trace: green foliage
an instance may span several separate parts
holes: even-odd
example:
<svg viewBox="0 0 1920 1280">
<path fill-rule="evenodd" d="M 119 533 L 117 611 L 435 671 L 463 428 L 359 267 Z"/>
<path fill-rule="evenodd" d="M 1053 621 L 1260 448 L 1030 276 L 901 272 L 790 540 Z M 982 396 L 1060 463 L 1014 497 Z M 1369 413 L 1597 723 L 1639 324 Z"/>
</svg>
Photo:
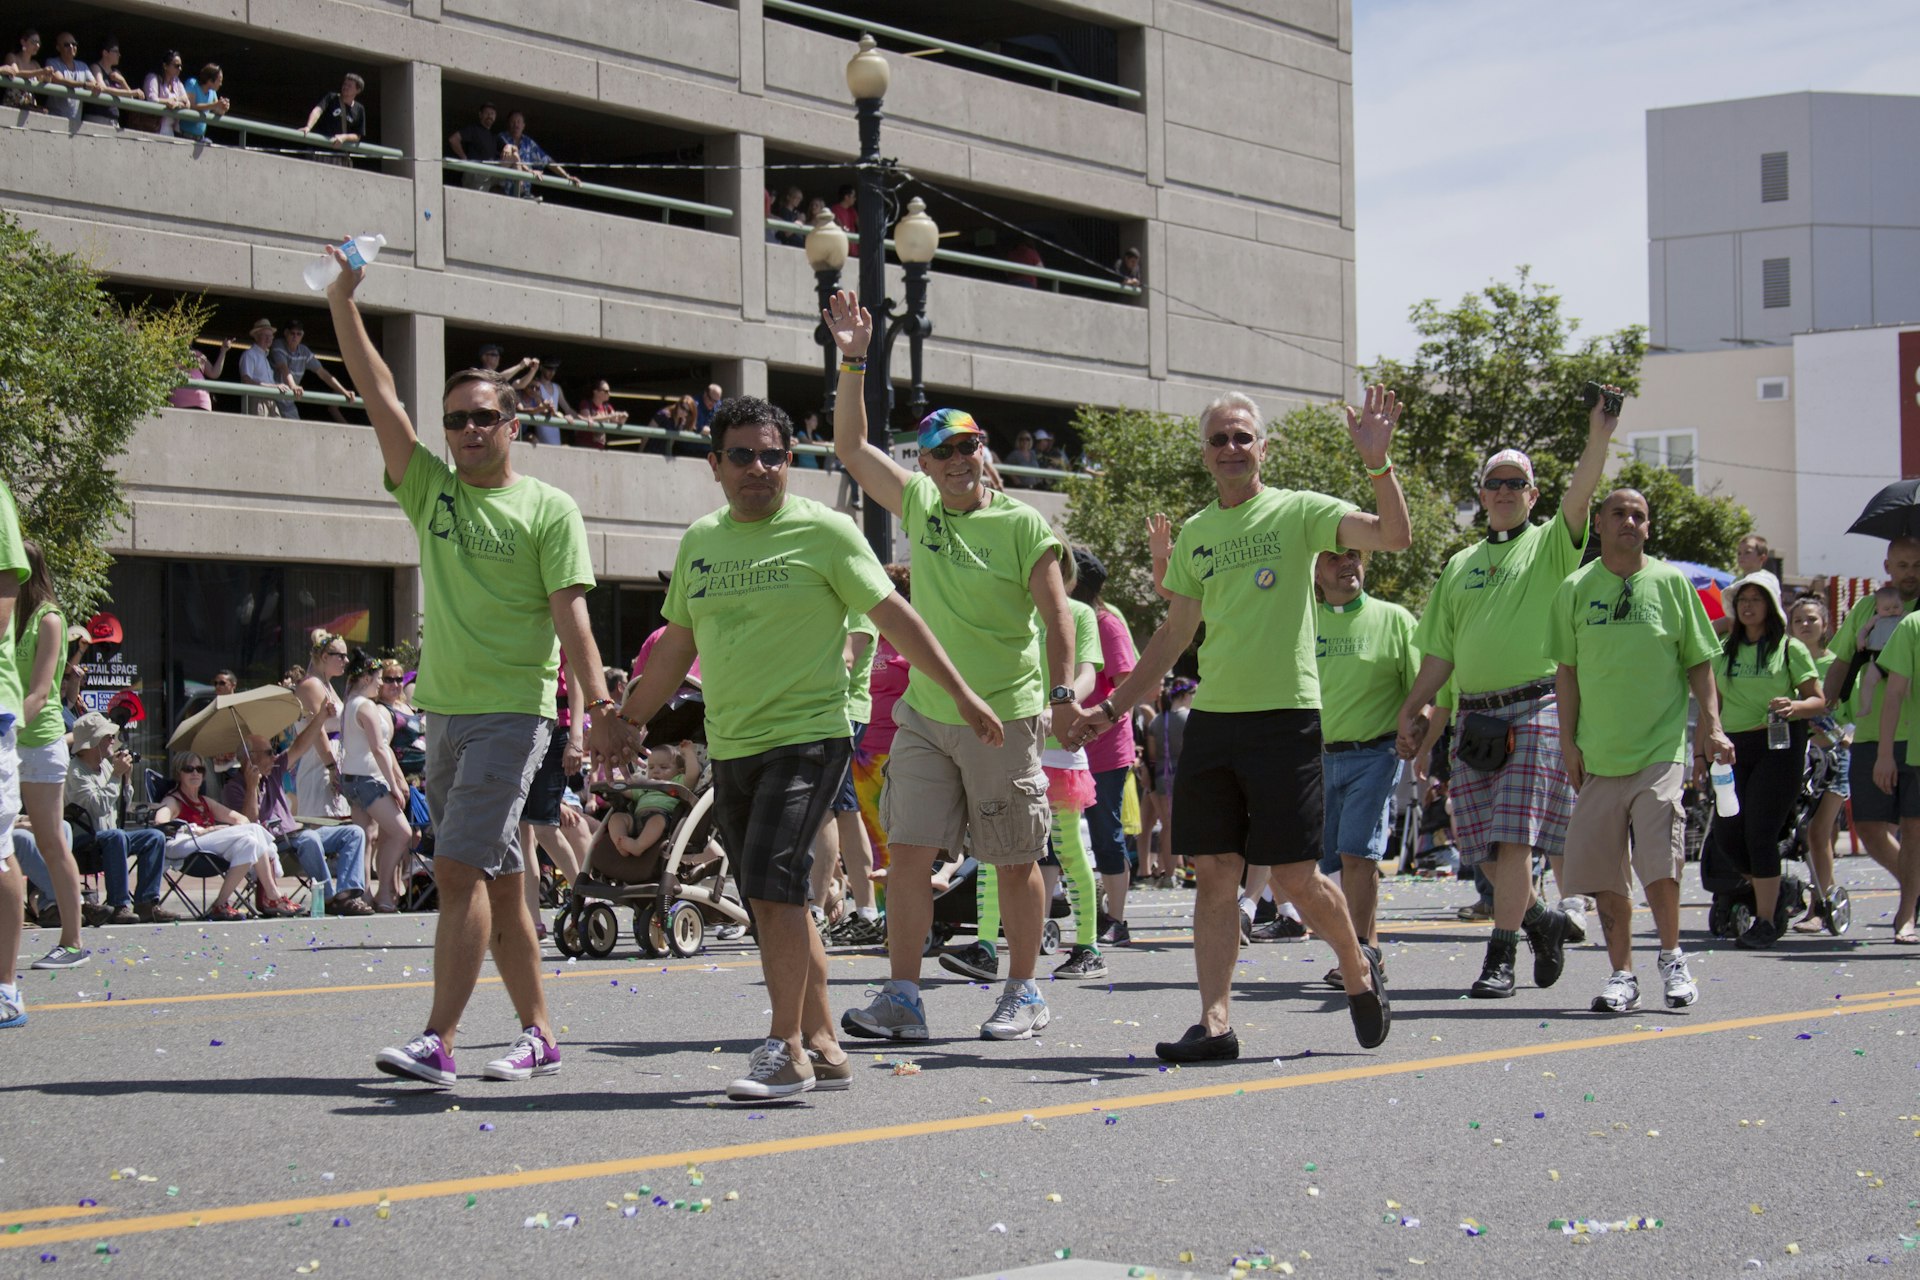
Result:
<svg viewBox="0 0 1920 1280">
<path fill-rule="evenodd" d="M 1612 480 L 1603 484 L 1596 498 L 1596 512 L 1607 491 L 1624 487 L 1638 489 L 1648 500 L 1651 530 L 1645 552 L 1663 559 L 1681 559 L 1731 571 L 1738 540 L 1754 527 L 1749 509 L 1727 495 L 1697 493 L 1669 470 L 1635 459 L 1622 464 Z"/>
<path fill-rule="evenodd" d="M 1532 457 L 1545 511 L 1554 509 L 1587 439 L 1589 417 L 1580 393 L 1588 380 L 1612 384 L 1634 394 L 1647 343 L 1641 325 L 1573 343 L 1579 322 L 1564 315 L 1560 296 L 1531 279 L 1529 268 L 1520 267 L 1515 283 L 1494 282 L 1445 311 L 1431 298 L 1412 307 L 1410 316 L 1422 339 L 1412 363 L 1384 359 L 1364 371 L 1368 382 L 1381 382 L 1394 389 L 1406 406 L 1394 451 L 1404 470 L 1426 473 L 1447 495 L 1472 495 L 1477 463 L 1501 447 L 1519 447 Z"/>
<path fill-rule="evenodd" d="M 113 463 L 124 452 L 137 424 L 165 405 L 205 313 L 198 304 L 177 303 L 168 309 L 123 308 L 103 289 L 100 275 L 77 256 L 53 252 L 38 236 L 0 212 L 0 425 L 0 475 L 14 492 L 25 533 L 43 546 L 64 607 L 72 618 L 85 619 L 105 596 L 110 558 L 103 547 L 129 513 Z"/>
</svg>

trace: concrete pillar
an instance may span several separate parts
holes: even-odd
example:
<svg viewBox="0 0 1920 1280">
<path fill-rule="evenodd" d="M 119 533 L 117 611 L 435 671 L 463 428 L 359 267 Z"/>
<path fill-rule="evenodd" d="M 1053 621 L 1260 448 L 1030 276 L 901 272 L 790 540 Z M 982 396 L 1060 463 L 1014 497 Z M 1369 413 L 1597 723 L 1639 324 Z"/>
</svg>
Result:
<svg viewBox="0 0 1920 1280">
<path fill-rule="evenodd" d="M 1151 186 L 1165 185 L 1165 102 L 1163 52 L 1163 32 L 1156 28 L 1136 28 L 1119 33 L 1119 83 L 1142 92 L 1142 99 L 1132 104 L 1139 112 L 1145 136 L 1145 178 Z"/>
<path fill-rule="evenodd" d="M 397 642 L 419 642 L 421 635 L 421 620 L 424 607 L 420 568 L 414 565 L 403 565 L 394 567 L 392 600 L 394 637 Z"/>
<path fill-rule="evenodd" d="M 440 66 L 415 62 L 389 67 L 382 72 L 383 139 L 402 150 L 405 158 L 391 164 L 414 183 L 415 268 L 440 271 L 445 265 L 442 170 L 443 127 Z"/>
<path fill-rule="evenodd" d="M 1164 381 L 1168 376 L 1168 312 L 1166 295 L 1159 282 L 1169 279 L 1171 265 L 1167 261 L 1167 223 L 1155 219 L 1145 224 L 1144 241 L 1141 245 L 1149 329 L 1148 377 Z"/>
<path fill-rule="evenodd" d="M 738 16 L 739 50 L 739 92 L 753 96 L 763 96 L 765 83 L 764 64 L 765 41 L 764 36 L 764 14 L 762 0 L 736 0 Z"/>
<path fill-rule="evenodd" d="M 760 136 L 748 134 L 730 134 L 707 139 L 705 156 L 709 165 L 706 181 L 706 201 L 735 210 L 734 217 L 710 229 L 727 231 L 738 238 L 743 320 L 751 322 L 766 320 L 765 140 Z"/>
<path fill-rule="evenodd" d="M 445 320 L 437 315 L 402 314 L 380 316 L 382 353 L 393 372 L 398 393 L 418 433 L 428 441 L 437 442 L 442 391 L 446 377 Z"/>
<path fill-rule="evenodd" d="M 442 0 L 412 0 L 411 8 L 413 17 L 420 20 L 437 22 L 441 20 L 443 5 Z"/>
<path fill-rule="evenodd" d="M 725 396 L 729 398 L 740 395 L 749 395 L 763 398 L 767 395 L 768 381 L 768 367 L 765 359 L 751 358 L 732 358 L 711 361 L 712 379 L 721 386 Z"/>
</svg>

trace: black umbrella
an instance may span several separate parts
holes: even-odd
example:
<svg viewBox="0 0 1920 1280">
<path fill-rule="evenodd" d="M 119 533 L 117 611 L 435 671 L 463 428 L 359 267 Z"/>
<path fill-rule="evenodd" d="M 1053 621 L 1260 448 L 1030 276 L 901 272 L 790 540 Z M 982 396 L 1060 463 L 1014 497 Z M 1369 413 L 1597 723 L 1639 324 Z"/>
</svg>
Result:
<svg viewBox="0 0 1920 1280">
<path fill-rule="evenodd" d="M 1867 504 L 1847 532 L 1888 540 L 1920 537 L 1920 478 L 1900 480 L 1883 488 Z"/>
</svg>

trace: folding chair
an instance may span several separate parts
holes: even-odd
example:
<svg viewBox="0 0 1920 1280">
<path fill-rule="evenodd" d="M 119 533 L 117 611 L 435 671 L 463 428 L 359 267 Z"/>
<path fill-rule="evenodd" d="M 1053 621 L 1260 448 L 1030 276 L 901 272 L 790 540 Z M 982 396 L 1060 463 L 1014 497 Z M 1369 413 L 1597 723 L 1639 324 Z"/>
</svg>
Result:
<svg viewBox="0 0 1920 1280">
<path fill-rule="evenodd" d="M 206 850 L 192 849 L 182 858 L 175 859 L 171 841 L 183 824 L 174 822 L 158 825 L 170 842 L 162 874 L 166 887 L 161 897 L 161 904 L 174 897 L 197 919 L 205 917 L 209 903 L 207 882 L 222 880 L 232 866 L 228 860 Z M 149 805 L 158 806 L 172 789 L 171 778 L 147 768 L 142 774 Z M 258 915 L 258 907 L 255 883 L 249 879 L 234 895 Z M 199 902 L 196 907 L 183 882 L 189 877 L 199 881 Z"/>
<path fill-rule="evenodd" d="M 422 787 L 410 786 L 405 811 L 415 836 L 403 861 L 402 878 L 407 890 L 398 905 L 402 911 L 429 911 L 437 908 L 437 887 L 432 874 L 435 843 L 432 818 Z"/>
</svg>

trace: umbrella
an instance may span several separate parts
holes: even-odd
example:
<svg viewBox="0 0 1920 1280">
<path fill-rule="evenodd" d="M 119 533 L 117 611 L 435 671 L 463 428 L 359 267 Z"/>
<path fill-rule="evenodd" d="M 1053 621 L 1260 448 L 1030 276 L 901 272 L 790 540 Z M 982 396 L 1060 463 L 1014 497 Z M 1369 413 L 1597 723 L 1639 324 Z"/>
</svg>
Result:
<svg viewBox="0 0 1920 1280">
<path fill-rule="evenodd" d="M 275 685 L 218 697 L 210 704 L 180 724 L 168 742 L 169 751 L 190 751 L 203 756 L 220 756 L 239 753 L 244 736 L 255 734 L 271 739 L 291 726 L 304 712 L 299 700 L 291 690 Z"/>
<path fill-rule="evenodd" d="M 1882 488 L 1867 504 L 1846 532 L 1888 540 L 1920 536 L 1920 479 L 1902 479 Z"/>
<path fill-rule="evenodd" d="M 1711 586 L 1724 587 L 1730 585 L 1736 576 L 1726 571 L 1698 563 L 1681 560 L 1667 560 L 1667 564 L 1685 574 L 1696 589 L 1703 589 Z"/>
</svg>

